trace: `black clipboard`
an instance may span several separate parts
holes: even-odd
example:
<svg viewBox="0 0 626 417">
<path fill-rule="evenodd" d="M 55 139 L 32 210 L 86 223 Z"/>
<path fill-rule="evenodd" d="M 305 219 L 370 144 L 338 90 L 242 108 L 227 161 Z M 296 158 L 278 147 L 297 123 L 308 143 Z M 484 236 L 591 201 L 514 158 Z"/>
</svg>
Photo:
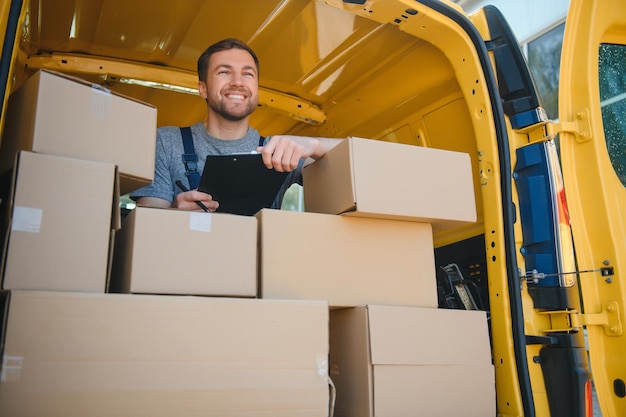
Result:
<svg viewBox="0 0 626 417">
<path fill-rule="evenodd" d="M 199 185 L 197 190 L 210 194 L 215 201 L 219 202 L 219 208 L 215 211 L 226 213 L 245 215 L 254 215 L 261 209 L 270 207 L 275 199 L 289 172 L 280 172 L 273 169 L 268 169 L 263 163 L 261 153 L 252 153 L 250 154 L 215 155 L 207 156 Z"/>
</svg>

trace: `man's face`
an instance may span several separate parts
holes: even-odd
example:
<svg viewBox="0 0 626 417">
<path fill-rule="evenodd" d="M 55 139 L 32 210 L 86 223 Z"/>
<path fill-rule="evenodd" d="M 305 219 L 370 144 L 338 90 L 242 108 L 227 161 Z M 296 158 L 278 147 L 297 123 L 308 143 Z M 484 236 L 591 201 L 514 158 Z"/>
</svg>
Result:
<svg viewBox="0 0 626 417">
<path fill-rule="evenodd" d="M 206 82 L 199 81 L 199 93 L 207 102 L 212 111 L 231 121 L 238 121 L 246 118 L 254 111 L 258 103 L 258 74 L 256 65 L 253 58 L 247 51 L 239 49 L 230 49 L 215 53 L 210 57 L 207 73 Z"/>
</svg>

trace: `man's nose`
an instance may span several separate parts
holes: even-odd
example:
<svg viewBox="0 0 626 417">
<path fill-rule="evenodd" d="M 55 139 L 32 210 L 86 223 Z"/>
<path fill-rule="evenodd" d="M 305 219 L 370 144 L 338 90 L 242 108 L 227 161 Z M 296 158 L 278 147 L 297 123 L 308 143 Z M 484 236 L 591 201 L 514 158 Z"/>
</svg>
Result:
<svg viewBox="0 0 626 417">
<path fill-rule="evenodd" d="M 230 81 L 232 85 L 235 85 L 240 86 L 244 84 L 243 81 L 243 75 L 238 73 L 233 73 Z"/>
</svg>

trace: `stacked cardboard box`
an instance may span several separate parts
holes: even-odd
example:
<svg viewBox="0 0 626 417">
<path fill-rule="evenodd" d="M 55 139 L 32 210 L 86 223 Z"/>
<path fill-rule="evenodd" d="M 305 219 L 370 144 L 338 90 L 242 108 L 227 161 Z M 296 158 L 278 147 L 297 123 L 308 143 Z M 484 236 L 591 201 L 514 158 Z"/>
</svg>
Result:
<svg viewBox="0 0 626 417">
<path fill-rule="evenodd" d="M 39 70 L 9 97 L 0 153 L 0 173 L 13 167 L 16 152 L 23 150 L 114 164 L 119 167 L 121 193 L 125 194 L 152 182 L 154 175 L 157 109 L 152 106 L 112 92 L 98 85 L 94 85 L 81 79 L 46 70 Z"/>
<path fill-rule="evenodd" d="M 259 221 L 259 273 L 261 298 L 277 299 L 319 299 L 328 301 L 332 308 L 356 306 L 371 303 L 394 305 L 437 307 L 437 300 L 432 233 L 430 225 L 425 223 L 371 219 L 323 214 L 294 212 L 266 209 L 257 214 Z"/>
<path fill-rule="evenodd" d="M 470 157 L 465 153 L 351 137 L 339 144 L 319 160 L 304 169 L 304 195 L 306 211 L 370 218 L 380 218 L 431 223 L 434 232 L 476 222 L 476 213 L 473 178 Z"/>
<path fill-rule="evenodd" d="M 456 310 L 369 305 L 332 311 L 330 323 L 330 375 L 336 387 L 335 416 L 434 416 L 472 416 L 479 417 L 495 415 L 495 384 L 485 312 Z"/>
<path fill-rule="evenodd" d="M 257 297 L 257 222 L 254 217 L 215 213 L 191 212 L 169 209 L 137 207 L 124 219 L 123 226 L 116 239 L 110 292 L 132 293 L 248 297 Z"/>
<path fill-rule="evenodd" d="M 472 393 L 467 415 L 492 414 L 493 378 L 484 313 L 438 311 L 432 232 L 476 220 L 469 157 L 458 153 L 350 138 L 304 170 L 306 213 L 265 209 L 252 217 L 137 207 L 120 223 L 117 196 L 153 180 L 155 109 L 51 72 L 41 71 L 11 96 L 9 125 L 0 152 L 0 169 L 13 167 L 5 219 L 4 275 L 2 300 L 4 348 L 0 382 L 0 408 L 8 415 L 212 415 L 327 416 L 329 403 L 328 379 L 329 353 L 337 390 L 336 415 L 406 415 L 427 409 L 432 416 L 457 411 L 432 400 L 447 393 L 448 379 Z M 67 106 L 51 105 L 62 90 Z M 450 353 L 450 346 L 464 345 L 461 355 Z"/>
<path fill-rule="evenodd" d="M 3 289 L 0 293 L 0 338 L 3 342 L 0 376 L 0 414 L 4 416 L 56 415 L 73 416 L 194 415 L 327 416 L 329 400 L 328 379 L 328 304 L 324 301 L 257 300 L 257 221 L 252 217 L 141 208 L 132 211 L 121 224 L 118 197 L 153 180 L 156 109 L 78 80 L 42 70 L 13 93 L 9 102 L 7 124 L 0 153 L 0 168 L 12 177 L 2 200 L 4 205 Z"/>
<path fill-rule="evenodd" d="M 471 164 L 468 154 L 350 137 L 304 170 L 305 213 L 283 213 L 264 210 L 258 214 L 260 229 L 260 294 L 263 298 L 326 299 L 331 307 L 330 321 L 331 327 L 330 352 L 331 377 L 336 387 L 336 416 L 354 416 L 459 415 L 478 416 L 495 415 L 495 387 L 485 312 L 437 310 L 436 275 L 434 267 L 433 232 L 475 222 L 476 214 Z M 451 392 L 463 396 L 449 402 Z"/>
<path fill-rule="evenodd" d="M 259 269 L 260 297 L 265 298 L 326 299 L 333 308 L 375 304 L 437 308 L 436 274 L 434 264 L 433 231 L 476 222 L 476 213 L 471 165 L 468 154 L 357 138 L 347 138 L 321 158 L 303 169 L 305 214 L 263 210 L 257 214 L 259 226 L 260 265 Z"/>
<path fill-rule="evenodd" d="M 119 205 L 117 196 L 116 165 L 33 152 L 23 151 L 19 153 L 13 176 L 11 191 L 5 201 L 7 205 L 4 215 L 5 235 L 2 267 L 4 289 L 99 292 L 104 294 L 109 273 L 111 245 L 115 230 L 119 228 Z"/>
<path fill-rule="evenodd" d="M 12 291 L 2 307 L 7 313 L 0 394 L 0 409 L 3 416 L 195 416 L 288 416 L 319 417 L 328 415 L 328 305 L 320 301 L 300 302 L 207 297 Z"/>
<path fill-rule="evenodd" d="M 104 292 L 110 272 L 112 244 L 115 232 L 120 226 L 119 195 L 153 180 L 156 131 L 156 108 L 110 92 L 79 79 L 41 69 L 15 91 L 8 100 L 6 122 L 0 148 L 0 172 L 13 178 L 6 181 L 7 190 L 2 197 L 6 207 L 3 213 L 3 289 Z"/>
</svg>

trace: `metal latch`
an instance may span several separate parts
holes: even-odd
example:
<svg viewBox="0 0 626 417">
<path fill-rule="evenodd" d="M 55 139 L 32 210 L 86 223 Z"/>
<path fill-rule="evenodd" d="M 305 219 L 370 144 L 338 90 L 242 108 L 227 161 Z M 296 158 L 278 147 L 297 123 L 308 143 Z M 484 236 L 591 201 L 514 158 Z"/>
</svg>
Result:
<svg viewBox="0 0 626 417">
<path fill-rule="evenodd" d="M 527 282 L 537 284 L 541 280 L 547 277 L 562 276 L 574 274 L 591 273 L 600 272 L 602 277 L 614 276 L 614 267 L 602 267 L 597 269 L 565 272 L 557 273 L 541 273 L 534 269 L 532 271 L 528 271 L 525 275 L 521 276 L 520 278 L 527 281 Z"/>
<path fill-rule="evenodd" d="M 602 326 L 608 336 L 621 336 L 623 331 L 622 328 L 618 304 L 617 302 L 612 301 L 603 304 L 601 313 L 580 313 L 575 310 L 545 311 L 537 312 L 541 315 L 549 315 L 551 323 L 551 328 L 542 330 L 542 332 L 548 333 L 574 331 L 581 330 L 583 326 Z"/>
<path fill-rule="evenodd" d="M 547 123 L 548 137 L 552 137 L 561 132 L 568 132 L 574 134 L 577 142 L 582 143 L 591 140 L 593 137 L 588 109 L 582 109 L 577 112 L 573 121 L 563 121 L 556 123 Z"/>
</svg>

